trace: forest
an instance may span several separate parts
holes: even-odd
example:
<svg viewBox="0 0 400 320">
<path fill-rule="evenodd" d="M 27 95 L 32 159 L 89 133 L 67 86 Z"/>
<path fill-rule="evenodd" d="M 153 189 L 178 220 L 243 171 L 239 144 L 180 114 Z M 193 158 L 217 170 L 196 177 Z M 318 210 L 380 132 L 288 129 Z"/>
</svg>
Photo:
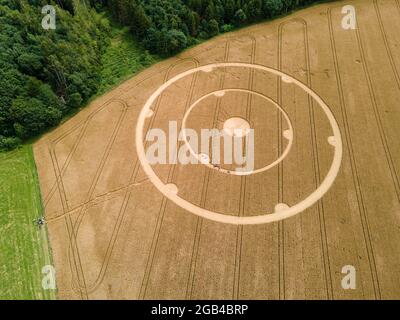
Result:
<svg viewBox="0 0 400 320">
<path fill-rule="evenodd" d="M 11 149 L 28 139 L 37 135 L 49 128 L 58 124 L 63 117 L 89 99 L 96 92 L 99 81 L 99 65 L 101 57 L 108 43 L 107 31 L 108 27 L 108 21 L 94 11 L 77 6 L 57 10 L 57 30 L 44 30 L 41 23 L 43 16 L 40 10 L 48 1 L 0 0 L 0 149 Z"/>
<path fill-rule="evenodd" d="M 318 1 L 314 0 L 71 0 L 0 0 L 0 150 L 9 150 L 59 124 L 63 118 L 86 103 L 98 92 L 101 81 L 100 76 L 102 56 L 110 43 L 110 19 L 122 26 L 128 27 L 135 39 L 147 50 L 162 57 L 173 55 L 188 47 L 222 33 L 227 32 L 239 27 L 285 14 L 295 9 Z M 49 4 L 56 8 L 56 29 L 46 31 L 41 24 L 43 18 L 42 7 Z"/>
<path fill-rule="evenodd" d="M 187 47 L 197 43 L 202 40 L 208 39 L 220 33 L 227 32 L 239 27 L 285 14 L 297 8 L 318 2 L 314 0 L 107 0 L 100 1 L 100 3 L 109 9 L 113 17 L 123 24 L 129 26 L 134 35 L 141 41 L 147 49 L 162 56 L 168 56 L 176 53 Z"/>
</svg>

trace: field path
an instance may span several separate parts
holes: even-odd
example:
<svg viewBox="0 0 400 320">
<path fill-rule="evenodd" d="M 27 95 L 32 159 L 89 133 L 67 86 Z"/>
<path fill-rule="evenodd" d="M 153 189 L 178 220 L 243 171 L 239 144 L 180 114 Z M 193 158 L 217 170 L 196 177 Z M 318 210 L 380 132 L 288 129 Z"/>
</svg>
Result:
<svg viewBox="0 0 400 320">
<path fill-rule="evenodd" d="M 65 299 L 400 299 L 400 271 L 400 107 L 400 0 L 355 0 L 318 5 L 277 20 L 260 24 L 218 37 L 149 68 L 93 102 L 77 115 L 36 143 L 34 149 L 56 270 L 59 297 Z M 270 67 L 298 80 L 316 93 L 330 109 L 340 129 L 343 151 L 341 167 L 333 185 L 316 204 L 288 219 L 261 225 L 234 225 L 207 220 L 185 210 L 162 195 L 145 174 L 136 152 L 135 131 L 139 115 L 148 98 L 165 82 L 184 72 L 201 66 L 224 62 L 242 62 Z M 252 68 L 225 66 L 194 73 L 174 83 L 157 98 L 145 123 L 145 131 L 156 128 L 168 133 L 169 121 L 176 121 L 178 132 L 186 113 L 195 101 L 213 91 L 228 89 L 223 96 L 209 96 L 193 109 L 187 119 L 187 126 L 197 132 L 203 129 L 222 129 L 225 121 L 233 117 L 244 118 L 255 131 L 255 168 L 261 168 L 279 158 L 287 147 L 289 125 L 282 113 L 271 103 L 248 91 L 263 95 L 274 101 L 285 111 L 293 128 L 293 144 L 287 156 L 277 165 L 263 172 L 247 176 L 238 176 L 211 169 L 203 165 L 158 164 L 151 167 L 163 183 L 176 185 L 179 196 L 196 206 L 222 214 L 249 217 L 273 213 L 281 208 L 292 207 L 317 190 L 330 170 L 334 155 L 333 132 L 326 114 L 313 97 L 285 77 Z M 342 28 L 343 5 L 352 5 L 356 8 L 357 27 L 354 31 Z M 356 288 L 345 291 L 342 284 L 344 266 L 353 266 L 356 272 Z"/>
</svg>

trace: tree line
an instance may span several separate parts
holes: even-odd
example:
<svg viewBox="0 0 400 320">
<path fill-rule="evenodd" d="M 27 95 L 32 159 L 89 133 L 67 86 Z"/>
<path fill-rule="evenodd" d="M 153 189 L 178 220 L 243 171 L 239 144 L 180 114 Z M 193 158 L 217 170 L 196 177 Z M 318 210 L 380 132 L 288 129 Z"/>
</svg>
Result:
<svg viewBox="0 0 400 320">
<path fill-rule="evenodd" d="M 95 94 L 100 80 L 99 76 L 101 56 L 107 45 L 108 21 L 100 15 L 75 1 L 21 0 L 0 0 L 0 149 L 12 149 L 22 141 L 39 134 L 48 128 L 57 125 L 64 116 L 74 109 L 80 106 Z M 41 22 L 44 16 L 41 11 L 42 7 L 48 4 L 57 5 L 56 16 L 56 30 L 43 30 Z"/>
<path fill-rule="evenodd" d="M 114 18 L 118 20 L 121 24 L 130 26 L 133 33 L 145 46 L 150 52 L 165 56 L 175 54 L 183 49 L 200 41 L 251 23 L 275 17 L 291 11 L 296 8 L 317 2 L 317 0 L 104 0 L 91 2 L 106 6 L 111 12 Z"/>
<path fill-rule="evenodd" d="M 43 132 L 48 128 L 58 125 L 62 118 L 87 102 L 98 90 L 100 83 L 101 58 L 110 42 L 109 16 L 123 26 L 129 26 L 132 33 L 148 51 L 163 56 L 172 55 L 202 40 L 247 24 L 281 15 L 295 8 L 309 4 L 317 0 L 0 0 L 0 150 L 11 149 L 22 142 Z M 43 16 L 41 9 L 48 4 L 56 5 L 56 30 L 43 30 L 41 23 Z"/>
</svg>

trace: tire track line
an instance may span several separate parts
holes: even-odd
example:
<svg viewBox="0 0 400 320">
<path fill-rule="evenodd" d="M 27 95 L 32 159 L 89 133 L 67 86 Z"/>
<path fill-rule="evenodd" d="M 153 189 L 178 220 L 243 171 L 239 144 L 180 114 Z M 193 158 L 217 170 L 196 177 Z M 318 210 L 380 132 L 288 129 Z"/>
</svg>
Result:
<svg viewBox="0 0 400 320">
<path fill-rule="evenodd" d="M 192 299 L 197 261 L 202 228 L 203 219 L 199 217 L 196 217 L 197 221 L 191 261 L 190 264 L 190 269 L 187 283 L 186 294 L 186 299 Z M 211 173 L 210 170 L 206 170 L 205 172 L 201 194 L 200 206 L 205 207 L 208 190 L 209 182 Z M 214 112 L 213 123 L 214 128 L 218 120 L 219 113 L 221 105 L 221 98 L 217 97 L 216 108 Z M 224 62 L 228 61 L 230 48 L 230 43 L 231 41 L 229 37 L 226 42 L 225 47 L 224 58 Z M 221 90 L 224 88 L 225 78 L 226 74 L 225 73 L 220 77 L 219 90 Z M 209 154 L 212 155 L 212 153 Z"/>
<path fill-rule="evenodd" d="M 126 115 L 127 110 L 127 106 L 124 102 L 121 113 L 115 126 L 111 136 L 105 148 L 98 167 L 97 168 L 93 179 L 90 187 L 87 194 L 86 198 L 86 202 L 91 199 L 96 187 L 99 177 L 100 177 L 106 162 L 113 146 L 116 138 L 118 134 L 122 123 Z M 74 242 L 70 242 L 70 246 L 69 249 L 72 255 L 72 256 L 77 255 L 81 271 L 82 269 L 83 279 L 85 279 L 79 251 L 78 240 L 77 240 L 79 228 L 80 228 L 83 218 L 87 211 L 85 206 L 83 206 L 77 215 L 76 223 L 72 223 L 71 215 L 67 217 L 70 219 L 72 224 L 72 234 L 74 238 Z M 79 289 L 85 291 L 87 296 L 91 291 L 91 287 L 87 287 L 86 281 L 82 284 L 79 280 L 76 284 Z M 72 278 L 73 282 L 77 279 Z"/>
<path fill-rule="evenodd" d="M 326 285 L 326 292 L 328 300 L 332 300 L 334 296 L 333 291 L 332 279 L 330 265 L 329 250 L 327 242 L 327 235 L 325 217 L 324 202 L 322 198 L 317 204 L 320 228 L 320 232 L 322 253 L 322 260 L 324 267 L 324 277 Z M 315 122 L 314 103 L 312 98 L 309 94 L 308 97 L 309 117 L 311 123 L 310 128 L 310 132 L 312 139 L 311 143 L 313 147 L 313 164 L 315 176 L 314 176 L 316 188 L 321 184 L 320 164 L 318 150 L 318 144 L 316 126 Z M 306 61 L 307 75 L 307 84 L 312 90 L 311 62 L 310 57 L 309 42 L 308 23 L 303 19 L 299 18 L 298 21 L 303 24 Z"/>
<path fill-rule="evenodd" d="M 329 255 L 327 241 L 327 237 L 323 199 L 317 203 L 318 216 L 320 233 L 322 256 L 322 261 L 324 269 L 324 278 L 326 286 L 326 294 L 328 299 L 332 299 L 333 295 L 332 276 L 331 278 Z M 284 22 L 280 25 L 279 48 L 281 54 L 278 54 L 279 64 L 279 70 L 282 70 L 282 43 L 284 26 L 290 23 L 298 23 L 302 25 L 303 29 L 303 41 L 305 53 L 305 59 L 307 74 L 307 85 L 312 88 L 311 66 L 310 57 L 309 46 L 308 23 L 302 18 L 294 18 L 294 19 Z M 313 99 L 308 94 L 308 103 L 310 126 L 310 132 L 313 158 L 314 180 L 316 186 L 320 186 L 320 168 L 318 152 L 318 146 L 316 128 L 315 122 L 314 105 Z M 285 288 L 285 282 L 284 278 L 285 270 L 285 261 L 284 257 L 285 253 L 284 230 L 284 221 L 280 221 L 281 226 L 279 236 L 282 242 L 280 246 L 280 251 L 282 255 L 280 270 L 281 274 L 280 299 L 286 299 Z M 279 202 L 280 204 L 283 200 L 283 163 L 282 168 L 279 174 L 279 183 L 280 187 Z M 282 79 L 279 77 L 278 82 L 279 94 L 278 98 L 279 104 L 282 104 Z M 283 128 L 282 123 L 282 116 L 279 114 L 279 132 L 282 132 Z M 282 138 L 279 134 L 279 152 L 282 153 Z"/>
<path fill-rule="evenodd" d="M 397 83 L 398 88 L 400 89 L 400 77 L 394 59 L 389 43 L 387 33 L 386 33 L 382 18 L 380 8 L 379 10 L 379 5 L 377 0 L 373 0 L 375 10 L 379 23 L 381 34 L 383 39 L 390 63 L 392 69 Z"/>
<path fill-rule="evenodd" d="M 356 31 L 357 41 L 361 57 L 362 63 L 363 68 L 367 83 L 370 97 L 373 107 L 374 113 L 376 120 L 380 137 L 385 151 L 386 158 L 391 174 L 392 178 L 395 188 L 397 197 L 400 202 L 400 186 L 399 181 L 391 152 L 387 141 L 387 137 L 384 129 L 380 112 L 379 113 L 378 103 L 376 99 L 376 95 L 367 61 L 363 43 L 360 32 L 360 27 L 358 26 L 355 31 Z"/>
<path fill-rule="evenodd" d="M 75 130 L 81 125 L 86 126 L 89 120 L 96 114 L 104 109 L 108 105 L 114 101 L 125 103 L 124 99 L 129 93 L 125 93 L 123 94 L 118 94 L 119 98 L 115 98 L 116 94 L 114 95 L 102 105 L 97 109 L 87 116 L 83 121 L 79 122 L 71 128 L 67 130 L 54 140 L 50 142 L 50 144 L 57 143 Z M 168 71 L 171 67 L 171 65 L 162 69 L 151 73 L 140 80 L 134 85 L 133 89 L 137 87 L 154 76 L 166 70 Z M 63 176 L 69 165 L 69 160 L 73 155 L 81 139 L 77 139 L 79 140 L 74 143 L 73 148 L 70 152 L 67 157 L 68 162 L 63 164 L 63 168 L 61 172 Z M 55 182 L 51 188 L 49 194 L 44 197 L 44 203 L 45 207 L 50 200 L 53 194 L 57 187 Z M 172 64 L 174 66 L 176 62 Z M 182 61 L 181 59 L 177 62 Z"/>
<path fill-rule="evenodd" d="M 70 215 L 66 215 L 68 208 L 67 199 L 62 179 L 62 177 L 69 165 L 71 159 L 83 137 L 89 122 L 90 122 L 95 115 L 114 102 L 120 102 L 124 107 L 123 113 L 126 114 L 127 105 L 123 100 L 117 99 L 111 99 L 99 108 L 89 115 L 83 122 L 83 127 L 79 136 L 68 156 L 68 160 L 64 165 L 63 170 L 64 172 L 61 171 L 57 160 L 54 146 L 51 144 L 49 150 L 55 173 L 57 184 L 63 207 L 63 216 L 65 216 L 68 236 L 69 238 L 70 247 L 76 248 L 78 255 L 78 262 L 72 249 L 68 249 L 68 258 L 71 270 L 76 269 L 77 271 L 78 284 L 75 283 L 76 280 L 72 272 L 72 287 L 76 289 L 76 291 L 80 292 L 82 298 L 88 299 L 88 293 L 85 281 L 78 248 L 76 237 L 78 230 L 74 231 L 74 226 Z M 82 124 L 81 122 L 53 141 L 54 142 L 58 141 L 74 130 Z M 82 287 L 78 269 L 81 271 L 85 290 L 85 297 L 82 293 Z M 72 265 L 71 258 L 71 250 L 73 255 L 74 266 Z M 122 119 L 120 118 L 119 126 L 122 123 Z M 148 79 L 147 78 L 140 81 L 142 82 Z M 82 205 L 82 210 L 86 206 Z M 112 145 L 110 147 L 111 150 Z"/>
<path fill-rule="evenodd" d="M 236 251 L 235 262 L 235 271 L 233 289 L 233 299 L 239 299 L 240 281 L 240 265 L 242 249 L 243 237 L 243 226 L 239 225 L 237 228 Z M 243 216 L 245 213 L 245 199 L 247 183 L 247 176 L 242 176 L 241 179 L 240 195 L 239 212 L 239 216 Z M 248 35 L 251 40 L 251 63 L 254 64 L 256 60 L 256 53 L 257 45 L 256 38 L 252 35 Z M 252 98 L 253 98 L 251 94 L 248 94 L 247 102 L 246 107 L 246 117 L 250 123 L 251 116 Z M 253 89 L 254 77 L 255 70 L 250 70 L 250 73 L 248 83 L 248 89 L 251 90 Z M 245 149 L 244 151 L 246 154 L 247 152 Z"/>
<path fill-rule="evenodd" d="M 97 196 L 92 199 L 89 201 L 77 206 L 70 208 L 69 211 L 64 214 L 62 213 L 59 215 L 55 217 L 50 219 L 46 219 L 46 223 L 51 223 L 60 220 L 66 216 L 66 215 L 70 215 L 74 214 L 75 211 L 80 209 L 84 206 L 90 207 L 97 204 L 113 199 L 114 199 L 120 196 L 119 193 L 120 193 L 127 190 L 125 189 L 131 189 L 136 186 L 138 186 L 150 180 L 144 179 L 136 183 L 128 183 L 128 184 Z"/>
<path fill-rule="evenodd" d="M 156 227 L 154 232 L 150 250 L 149 255 L 147 259 L 146 266 L 140 290 L 139 295 L 139 299 L 144 299 L 146 294 L 151 271 L 153 264 L 157 246 L 164 217 L 168 200 L 166 197 L 163 197 L 160 209 L 158 214 Z M 195 85 L 197 78 L 197 72 L 193 77 L 190 85 L 188 98 L 185 107 L 185 112 L 190 105 L 194 92 Z M 172 183 L 172 179 L 177 165 L 171 165 L 169 169 L 168 175 L 167 179 L 168 183 Z M 199 66 L 198 59 L 187 59 L 195 62 L 195 67 Z M 155 119 L 156 115 L 153 115 L 152 119 Z M 181 129 L 182 124 L 181 122 L 180 127 Z M 167 77 L 166 82 L 169 77 Z M 179 128 L 178 132 L 181 130 Z"/>
<path fill-rule="evenodd" d="M 62 175 L 58 167 L 58 172 L 55 164 L 55 160 L 52 153 L 55 155 L 55 150 L 49 146 L 49 151 L 52 164 L 55 175 L 56 181 L 53 186 L 54 189 L 53 194 L 58 188 L 61 200 L 66 200 L 65 191 L 62 195 L 61 189 L 63 188 Z M 60 139 L 64 136 L 75 130 L 82 125 L 82 122 L 85 127 L 93 115 L 93 113 L 97 113 L 101 107 L 91 114 L 83 121 L 64 133 L 60 138 Z M 71 228 L 72 222 L 69 217 L 64 217 L 66 221 L 66 225 L 68 234 L 71 239 Z M 148 76 L 134 85 L 137 87 L 141 83 L 149 79 L 160 72 L 159 70 Z M 164 68 L 160 71 L 164 71 L 166 69 L 171 69 L 177 64 L 188 59 L 182 59 L 168 66 L 168 68 Z M 71 158 L 77 147 L 77 146 L 81 139 L 75 142 L 72 152 L 69 153 L 68 157 Z M 63 212 L 68 211 L 66 207 L 67 205 L 66 201 L 62 201 Z M 65 173 L 69 163 L 69 162 L 64 164 L 63 170 Z M 116 99 L 112 98 L 103 105 L 106 105 Z M 81 135 L 83 136 L 84 130 L 82 130 Z M 78 276 L 78 280 L 80 283 L 79 276 Z M 71 271 L 73 268 L 71 265 Z M 53 141 L 54 143 L 57 139 Z M 74 261 L 74 262 L 76 266 L 76 262 Z"/>
<path fill-rule="evenodd" d="M 118 122 L 111 137 L 110 141 L 106 148 L 106 149 L 96 173 L 85 202 L 91 201 L 99 179 L 106 163 L 109 155 L 117 137 L 122 123 L 125 118 L 127 109 L 125 105 L 122 111 Z M 75 233 L 74 235 L 77 239 L 79 229 L 81 225 L 82 221 L 88 210 L 88 206 L 83 205 L 78 212 L 78 216 L 75 222 L 74 227 Z M 96 278 L 95 282 L 85 289 L 88 293 L 92 293 L 97 287 L 99 283 L 99 278 L 103 277 L 105 272 L 104 267 L 104 261 L 103 261 L 98 278 Z M 109 259 L 111 254 L 110 249 L 110 244 L 113 240 L 115 233 L 116 228 L 121 221 L 117 218 L 117 222 L 114 227 L 109 245 L 107 248 L 105 256 L 105 262 Z M 76 250 L 79 253 L 79 249 L 77 245 Z M 77 244 L 77 240 L 74 242 Z"/>
<path fill-rule="evenodd" d="M 333 59 L 340 102 L 341 113 L 342 115 L 345 132 L 347 150 L 349 155 L 352 175 L 352 180 L 354 184 L 362 226 L 370 269 L 375 298 L 377 299 L 381 299 L 381 295 L 374 254 L 373 243 L 372 245 L 371 234 L 367 214 L 367 209 L 365 204 L 361 186 L 357 164 L 355 158 L 349 123 L 342 81 L 339 64 L 335 38 L 334 36 L 332 18 L 332 6 L 327 11 L 329 31 L 330 33 L 331 48 Z"/>
<path fill-rule="evenodd" d="M 284 255 L 285 253 L 284 248 L 285 244 L 284 233 L 284 221 L 278 221 L 278 251 L 279 255 L 278 268 L 279 280 L 278 278 L 279 296 L 280 301 L 285 299 L 285 273 L 284 262 L 285 264 Z M 283 203 L 283 164 L 282 162 L 278 164 L 278 203 Z M 278 28 L 278 70 L 282 70 L 282 45 L 283 28 L 285 23 L 281 23 Z M 281 134 L 283 125 L 282 124 L 282 117 L 281 113 L 278 113 L 278 120 L 277 118 L 278 126 L 278 154 L 282 154 L 283 145 L 282 136 Z M 282 105 L 282 81 L 281 77 L 278 77 L 277 82 L 277 91 L 278 97 L 277 101 L 278 105 Z"/>
<path fill-rule="evenodd" d="M 60 169 L 59 164 L 57 160 L 56 153 L 54 148 L 50 148 L 50 154 L 53 167 L 55 171 L 59 192 L 63 208 L 63 212 L 68 212 L 69 208 L 64 184 L 60 174 Z M 74 274 L 73 270 L 76 269 L 76 275 L 79 280 L 78 281 L 82 280 L 85 285 L 85 279 L 83 271 L 81 264 L 80 256 L 73 255 L 71 260 L 70 252 L 68 249 L 67 254 L 67 259 L 68 259 L 71 272 L 72 279 L 74 279 Z M 66 228 L 66 232 L 67 230 L 70 245 L 76 241 L 76 239 L 73 235 L 73 229 L 72 220 L 70 216 L 65 216 Z M 72 289 L 80 294 L 82 299 L 88 299 L 87 292 L 83 292 L 75 286 L 74 281 L 72 281 L 71 286 Z M 85 121 L 86 125 L 88 121 Z"/>
<path fill-rule="evenodd" d="M 67 170 L 71 160 L 77 149 L 86 132 L 87 127 L 90 122 L 98 113 L 102 111 L 113 102 L 119 102 L 125 104 L 124 100 L 116 99 L 111 99 L 105 103 L 89 115 L 87 116 L 85 120 L 75 125 L 50 142 L 49 148 L 51 148 L 56 160 L 57 165 L 58 175 L 61 180 Z M 55 150 L 57 144 L 69 135 L 79 128 L 79 126 L 81 130 L 69 153 L 68 154 L 66 160 L 62 166 L 61 171 L 60 168 L 59 163 L 57 158 L 57 154 Z M 46 196 L 46 200 L 44 202 L 45 208 L 51 199 L 56 189 L 56 181 L 51 188 L 49 194 Z"/>
<path fill-rule="evenodd" d="M 111 258 L 117 239 L 123 220 L 126 214 L 126 210 L 132 195 L 129 186 L 126 190 L 122 203 L 121 208 L 118 214 L 117 220 L 107 249 L 105 257 L 103 261 L 99 275 L 95 282 L 90 289 L 90 292 L 93 292 L 97 289 L 104 279 L 105 274 L 108 268 Z M 140 166 L 139 165 L 138 158 L 136 158 L 133 173 L 132 171 L 130 182 L 127 186 L 136 185 L 139 183 L 135 183 Z M 148 129 L 153 126 L 159 106 L 161 102 L 161 96 L 156 105 L 156 109 L 150 122 Z M 171 70 L 176 66 L 183 62 L 194 60 L 192 59 L 184 59 L 178 61 L 170 66 L 167 72 L 166 79 L 167 79 Z"/>
<path fill-rule="evenodd" d="M 66 170 L 66 163 L 68 167 L 70 157 L 72 157 L 72 155 L 75 151 L 77 146 L 82 138 L 82 136 L 86 130 L 87 122 L 88 124 L 88 119 L 86 119 L 83 123 L 73 127 L 73 128 L 67 131 L 61 136 L 55 140 L 49 142 L 49 148 L 54 155 L 56 155 L 56 151 L 55 150 L 57 142 L 57 140 L 60 140 L 73 132 L 81 127 L 76 141 L 68 154 L 65 162 L 61 171 L 60 171 L 57 159 L 57 166 L 58 167 L 57 171 L 56 180 L 53 184 L 53 185 L 44 200 L 44 206 L 47 207 L 49 201 L 50 201 L 54 194 L 57 189 L 57 179 L 61 179 L 64 174 Z"/>
<path fill-rule="evenodd" d="M 66 201 L 65 194 L 63 191 L 62 181 L 57 173 L 57 167 L 55 163 L 54 155 L 53 154 L 53 150 L 49 149 L 50 157 L 55 175 L 58 189 L 61 200 L 63 211 L 64 212 L 68 211 L 68 206 Z M 75 266 L 75 270 L 77 270 L 77 276 L 79 280 L 81 275 L 78 271 L 79 269 L 74 255 L 73 257 L 73 261 L 69 256 L 69 249 L 68 251 L 68 255 L 67 259 L 70 267 L 71 273 L 73 272 Z M 71 235 L 71 222 L 69 217 L 65 216 L 65 220 L 67 235 L 68 233 L 69 243 L 71 243 L 74 239 Z M 78 291 L 82 299 L 88 299 L 87 295 L 85 295 L 80 291 Z M 74 285 L 72 282 L 72 287 L 74 290 Z"/>
<path fill-rule="evenodd" d="M 131 198 L 131 191 L 129 187 L 133 185 L 138 185 L 135 183 L 136 177 L 140 167 L 137 156 L 130 177 L 128 187 L 121 189 L 125 189 L 125 193 L 123 199 L 120 211 L 119 211 L 116 224 L 113 233 L 112 237 L 110 241 L 107 253 L 103 262 L 99 276 L 96 282 L 91 291 L 95 291 L 103 280 L 108 267 L 109 263 L 122 223 L 125 216 L 127 207 Z M 153 126 L 154 122 L 162 97 L 162 95 L 158 101 L 157 99 L 156 105 L 153 116 L 150 120 L 147 130 Z M 180 60 L 175 63 L 170 65 L 164 78 L 164 82 L 167 81 L 170 72 L 175 66 L 184 61 L 186 61 L 186 59 Z"/>
</svg>

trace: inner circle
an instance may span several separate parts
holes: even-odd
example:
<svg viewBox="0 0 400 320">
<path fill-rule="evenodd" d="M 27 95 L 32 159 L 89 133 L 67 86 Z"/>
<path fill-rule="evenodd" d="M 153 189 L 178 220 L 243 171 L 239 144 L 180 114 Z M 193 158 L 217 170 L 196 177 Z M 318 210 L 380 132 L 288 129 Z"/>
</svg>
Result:
<svg viewBox="0 0 400 320">
<path fill-rule="evenodd" d="M 182 134 L 184 142 L 192 155 L 202 164 L 207 166 L 211 169 L 227 174 L 241 176 L 251 175 L 266 171 L 277 165 L 286 158 L 290 151 L 293 144 L 293 127 L 288 115 L 287 114 L 278 103 L 269 97 L 261 93 L 245 89 L 231 88 L 233 89 L 224 89 L 211 92 L 199 98 L 189 107 L 184 116 L 182 122 Z M 287 123 L 288 129 L 281 133 L 288 141 L 288 143 L 283 153 L 273 162 L 258 169 L 245 171 L 240 168 L 240 170 L 228 170 L 220 166 L 213 165 L 208 158 L 206 162 L 203 154 L 197 154 L 193 149 L 187 139 L 186 128 L 187 130 L 187 120 L 193 109 L 198 106 L 201 102 L 209 97 L 214 96 L 221 98 L 228 92 L 241 92 L 257 96 L 269 102 L 280 112 Z M 240 119 L 242 123 L 247 120 L 237 117 L 232 118 L 233 119 Z"/>
<path fill-rule="evenodd" d="M 250 125 L 248 121 L 240 117 L 233 117 L 226 120 L 223 125 L 223 130 L 224 128 L 225 133 L 233 137 L 243 137 L 247 135 L 250 129 Z"/>
<path fill-rule="evenodd" d="M 135 139 L 138 158 L 145 173 L 156 188 L 166 197 L 180 207 L 203 218 L 219 222 L 237 225 L 244 225 L 268 223 L 282 220 L 293 216 L 301 212 L 310 207 L 323 197 L 333 184 L 337 176 L 340 169 L 343 153 L 343 148 L 340 130 L 335 118 L 332 112 L 326 103 L 309 87 L 295 78 L 275 69 L 261 65 L 255 64 L 235 62 L 223 62 L 198 67 L 188 70 L 177 75 L 160 86 L 149 98 L 146 102 L 139 115 L 136 130 L 136 135 Z M 223 214 L 200 207 L 182 198 L 167 186 L 156 174 L 147 160 L 145 150 L 143 143 L 144 139 L 144 127 L 149 111 L 156 100 L 166 89 L 174 83 L 187 76 L 201 71 L 205 72 L 209 72 L 216 68 L 225 68 L 223 67 L 249 68 L 263 71 L 271 73 L 281 78 L 290 79 L 292 83 L 302 89 L 312 97 L 326 115 L 331 125 L 332 133 L 329 140 L 334 149 L 334 153 L 333 160 L 327 174 L 316 190 L 300 202 L 291 206 L 280 206 L 280 210 L 270 213 L 263 212 L 256 216 L 239 216 Z"/>
</svg>

